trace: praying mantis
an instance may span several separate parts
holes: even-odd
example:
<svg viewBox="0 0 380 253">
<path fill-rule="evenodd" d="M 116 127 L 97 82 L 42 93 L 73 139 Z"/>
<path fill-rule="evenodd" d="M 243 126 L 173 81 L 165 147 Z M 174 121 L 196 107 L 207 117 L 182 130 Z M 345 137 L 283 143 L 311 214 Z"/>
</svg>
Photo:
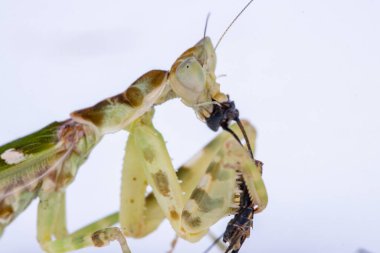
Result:
<svg viewBox="0 0 380 253">
<path fill-rule="evenodd" d="M 139 77 L 124 92 L 103 100 L 93 106 L 72 112 L 68 120 L 52 123 L 36 132 L 11 142 L 0 147 L 0 234 L 30 203 L 35 198 L 39 198 L 37 230 L 37 238 L 43 250 L 47 252 L 66 252 L 90 246 L 105 246 L 111 241 L 118 241 L 123 253 L 131 252 L 124 237 L 142 237 L 154 231 L 164 218 L 168 219 L 173 229 L 179 237 L 192 242 L 200 240 L 207 233 L 208 228 L 227 215 L 235 215 L 227 226 L 223 240 L 229 244 L 226 252 L 238 252 L 245 239 L 249 236 L 254 213 L 258 213 L 265 209 L 267 202 L 267 194 L 261 177 L 262 163 L 254 159 L 255 130 L 249 122 L 239 119 L 239 113 L 230 97 L 221 91 L 215 75 L 216 61 L 215 47 L 209 38 L 204 36 L 200 41 L 180 55 L 168 71 L 160 70 L 152 70 Z M 67 233 L 65 217 L 65 190 L 74 180 L 80 166 L 86 161 L 95 145 L 107 134 L 122 130 L 129 132 L 123 164 L 120 211 L 98 220 L 73 233 Z M 198 118 L 212 130 L 217 131 L 220 127 L 226 130 L 215 138 L 191 159 L 176 170 L 174 169 L 163 138 L 152 122 L 155 107 L 173 98 L 179 98 L 183 104 L 193 109 Z M 152 188 L 152 192 L 146 195 L 146 190 L 148 185 Z M 113 226 L 119 221 L 120 227 Z M 232 121 L 238 122 L 231 126 Z"/>
</svg>

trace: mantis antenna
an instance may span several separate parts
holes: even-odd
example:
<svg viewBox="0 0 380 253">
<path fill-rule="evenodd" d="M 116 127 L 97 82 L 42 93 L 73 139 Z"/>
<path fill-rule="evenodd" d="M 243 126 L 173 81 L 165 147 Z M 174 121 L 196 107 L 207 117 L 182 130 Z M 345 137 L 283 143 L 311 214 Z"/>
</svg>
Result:
<svg viewBox="0 0 380 253">
<path fill-rule="evenodd" d="M 216 50 L 219 45 L 221 41 L 232 26 L 235 22 L 241 15 L 249 6 L 254 0 L 250 0 L 244 7 L 237 15 L 232 21 L 223 33 L 216 44 L 215 49 Z M 206 26 L 207 28 L 207 24 L 206 22 Z"/>
<path fill-rule="evenodd" d="M 203 38 L 207 37 L 206 36 L 207 28 L 208 26 L 208 22 L 210 17 L 210 13 L 208 13 L 206 19 L 206 21 L 204 31 Z"/>
</svg>

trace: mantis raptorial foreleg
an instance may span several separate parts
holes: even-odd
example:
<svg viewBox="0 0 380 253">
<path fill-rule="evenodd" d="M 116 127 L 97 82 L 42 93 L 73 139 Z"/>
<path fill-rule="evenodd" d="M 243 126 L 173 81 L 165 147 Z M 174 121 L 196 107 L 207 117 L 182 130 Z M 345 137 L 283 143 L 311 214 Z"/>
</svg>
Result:
<svg viewBox="0 0 380 253">
<path fill-rule="evenodd" d="M 157 227 L 165 216 L 159 207 L 156 200 L 152 195 L 150 199 L 145 197 L 148 184 L 144 169 L 144 160 L 138 147 L 135 130 L 140 124 L 138 119 L 129 130 L 130 132 L 125 150 L 122 177 L 120 212 L 120 220 L 121 228 L 126 236 L 141 237 L 156 229 Z M 151 206 L 147 208 L 149 202 Z M 153 208 L 154 205 L 157 208 Z"/>
<path fill-rule="evenodd" d="M 120 218 L 121 226 L 126 235 L 137 237 L 141 237 L 157 227 L 160 219 L 151 220 L 155 215 L 162 216 L 161 212 L 151 213 L 152 207 L 146 204 L 155 204 L 154 202 L 146 203 L 144 197 L 147 184 L 151 185 L 156 199 L 165 215 L 179 236 L 191 241 L 197 241 L 206 233 L 209 227 L 222 217 L 233 212 L 238 207 L 239 201 L 239 191 L 235 181 L 239 173 L 248 178 L 256 178 L 248 187 L 257 201 L 257 205 L 261 207 L 266 205 L 265 188 L 262 183 L 260 169 L 248 154 L 230 134 L 226 133 L 221 134 L 211 142 L 198 154 L 175 173 L 162 136 L 153 126 L 151 122 L 151 115 L 147 114 L 141 119 L 136 121 L 129 127 L 130 135 L 126 149 L 126 154 L 123 173 L 123 177 L 122 198 Z M 251 143 L 254 144 L 255 132 L 253 127 L 246 122 L 243 122 L 251 138 Z M 136 189 L 138 194 L 133 194 Z"/>
<path fill-rule="evenodd" d="M 130 236 L 139 237 L 148 233 L 156 227 L 160 222 L 159 218 L 153 220 L 150 218 L 160 215 L 163 219 L 166 215 L 176 232 L 181 233 L 179 223 L 184 204 L 184 200 L 181 187 L 167 151 L 165 144 L 161 135 L 153 126 L 151 122 L 152 113 L 148 113 L 132 124 L 129 128 L 130 135 L 127 143 L 123 174 L 122 198 L 120 220 L 121 226 L 125 234 Z M 153 214 L 151 206 L 147 207 L 148 204 L 152 205 L 156 202 L 145 203 L 145 193 L 147 184 L 151 185 L 156 199 L 162 211 Z M 135 190 L 139 193 L 134 194 Z"/>
<path fill-rule="evenodd" d="M 162 137 L 151 123 L 152 113 L 148 113 L 134 122 L 128 130 L 130 134 L 127 145 L 123 172 L 122 197 L 120 215 L 115 213 L 96 221 L 73 233 L 68 234 L 66 229 L 65 206 L 65 195 L 64 191 L 45 193 L 40 195 L 38 223 L 38 238 L 43 248 L 49 252 L 65 252 L 90 246 L 103 246 L 113 240 L 118 240 L 124 252 L 129 252 L 126 242 L 119 230 L 111 227 L 119 221 L 124 236 L 141 237 L 156 229 L 163 219 L 167 217 L 180 236 L 195 241 L 206 233 L 208 228 L 223 216 L 232 213 L 237 206 L 236 183 L 237 172 L 250 180 L 247 186 L 253 196 L 258 207 L 258 211 L 265 207 L 267 200 L 260 173 L 260 169 L 247 153 L 229 133 L 224 132 L 220 134 L 191 159 L 181 166 L 175 174 Z M 255 129 L 248 123 L 243 121 L 244 126 L 250 137 L 250 142 L 253 146 L 255 139 Z M 154 194 L 145 195 L 148 182 L 152 187 Z M 177 196 L 177 202 L 171 200 L 170 195 L 171 190 Z M 148 153 L 147 149 L 151 149 L 152 153 Z M 170 173 L 172 180 L 167 178 Z M 233 124 L 232 129 L 237 126 Z M 153 163 L 148 162 L 157 160 Z"/>
</svg>

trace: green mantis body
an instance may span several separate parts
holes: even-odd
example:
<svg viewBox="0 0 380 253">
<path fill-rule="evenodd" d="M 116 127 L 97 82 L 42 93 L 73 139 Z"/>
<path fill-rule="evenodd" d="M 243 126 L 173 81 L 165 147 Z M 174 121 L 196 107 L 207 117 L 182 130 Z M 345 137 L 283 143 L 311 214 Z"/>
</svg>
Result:
<svg viewBox="0 0 380 253">
<path fill-rule="evenodd" d="M 227 95 L 221 92 L 215 76 L 216 54 L 210 39 L 206 36 L 194 46 L 184 52 L 174 63 L 169 71 L 157 70 L 150 71 L 138 78 L 126 91 L 102 101 L 91 107 L 73 112 L 68 120 L 61 122 L 55 122 L 32 134 L 4 145 L 0 147 L 0 234 L 30 203 L 34 198 L 39 197 L 37 235 L 42 248 L 48 252 L 65 252 L 89 246 L 103 246 L 113 240 L 118 240 L 124 253 L 130 251 L 123 236 L 142 237 L 155 230 L 163 219 L 167 218 L 178 236 L 192 242 L 197 241 L 207 233 L 209 227 L 226 215 L 235 214 L 236 221 L 230 223 L 225 239 L 230 245 L 228 252 L 237 252 L 244 240 L 249 234 L 253 214 L 263 210 L 267 203 L 267 196 L 264 184 L 261 178 L 261 163 L 255 160 L 236 139 L 245 140 L 249 149 L 254 149 L 255 129 L 246 121 L 238 121 L 247 133 L 248 139 L 238 131 L 238 125 L 229 126 L 230 121 L 238 119 L 237 111 Z M 93 223 L 73 233 L 67 233 L 65 216 L 65 189 L 74 180 L 79 167 L 84 163 L 95 145 L 106 135 L 123 129 L 130 133 L 125 150 L 122 179 L 121 206 L 119 213 L 112 214 Z M 219 126 L 235 133 L 235 137 L 226 132 L 221 133 L 188 162 L 175 171 L 173 167 L 162 136 L 153 126 L 152 121 L 155 106 L 174 98 L 180 98 L 184 104 L 194 109 L 198 118 L 215 131 Z M 146 189 L 149 184 L 153 193 L 146 195 Z M 245 211 L 249 212 L 248 216 L 236 214 Z M 112 226 L 120 222 L 120 229 Z M 245 228 L 239 223 L 243 221 Z"/>
</svg>

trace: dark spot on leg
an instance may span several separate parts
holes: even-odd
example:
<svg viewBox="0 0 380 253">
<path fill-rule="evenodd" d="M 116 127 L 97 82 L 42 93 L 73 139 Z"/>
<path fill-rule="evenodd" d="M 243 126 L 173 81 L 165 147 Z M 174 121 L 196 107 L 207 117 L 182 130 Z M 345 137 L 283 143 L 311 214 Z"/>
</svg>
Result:
<svg viewBox="0 0 380 253">
<path fill-rule="evenodd" d="M 191 195 L 191 199 L 195 200 L 195 201 L 202 212 L 208 212 L 214 209 L 222 207 L 223 205 L 224 200 L 221 198 L 214 199 L 210 197 L 208 193 L 202 189 L 198 188 L 196 188 Z"/>
<path fill-rule="evenodd" d="M 105 245 L 104 236 L 104 232 L 100 231 L 96 231 L 91 237 L 95 247 L 103 247 Z"/>
<path fill-rule="evenodd" d="M 183 166 L 182 166 L 178 169 L 177 174 L 178 179 L 182 180 L 189 176 L 191 172 L 191 169 L 187 167 Z"/>
<path fill-rule="evenodd" d="M 144 96 L 140 89 L 138 87 L 132 86 L 131 86 L 123 93 L 125 97 L 129 103 L 132 107 L 137 107 L 141 105 L 143 101 Z"/>
<path fill-rule="evenodd" d="M 179 215 L 175 210 L 171 210 L 170 213 L 170 217 L 174 220 L 178 220 L 179 219 Z"/>
<path fill-rule="evenodd" d="M 226 180 L 229 178 L 229 174 L 224 170 L 221 169 L 221 164 L 219 163 L 212 162 L 209 166 L 206 172 L 208 174 L 210 174 L 213 180 L 225 181 Z"/>
<path fill-rule="evenodd" d="M 143 151 L 143 154 L 144 158 L 147 162 L 152 163 L 155 158 L 155 155 L 153 151 L 149 148 L 145 148 Z"/>
<path fill-rule="evenodd" d="M 162 171 L 160 171 L 156 173 L 153 175 L 154 184 L 157 186 L 159 192 L 164 196 L 168 197 L 170 192 L 168 179 L 167 174 Z"/>
<path fill-rule="evenodd" d="M 192 228 L 199 227 L 201 225 L 201 221 L 200 217 L 192 217 L 190 213 L 191 212 L 185 211 L 183 211 L 182 214 L 182 219 L 184 219 L 187 223 L 189 226 L 194 227 Z"/>
<path fill-rule="evenodd" d="M 161 85 L 163 81 L 166 77 L 167 76 L 167 72 L 165 71 L 159 71 L 155 70 L 157 71 L 150 71 L 149 74 L 151 78 L 151 83 L 153 87 L 157 87 Z"/>
<path fill-rule="evenodd" d="M 13 215 L 14 211 L 12 207 L 13 206 L 8 205 L 0 204 L 0 219 L 5 220 L 7 220 Z"/>
<path fill-rule="evenodd" d="M 81 118 L 87 121 L 91 121 L 94 125 L 98 126 L 102 125 L 105 116 L 104 111 L 105 108 L 111 104 L 108 100 L 104 100 L 94 105 L 94 106 L 79 110 L 72 113 L 71 116 L 75 118 Z"/>
<path fill-rule="evenodd" d="M 153 70 L 146 73 L 137 79 L 132 85 L 133 86 L 140 84 L 142 82 L 148 82 L 150 85 L 151 86 L 149 90 L 151 90 L 159 86 L 160 86 L 167 76 L 168 72 L 167 71 L 159 70 Z"/>
</svg>

